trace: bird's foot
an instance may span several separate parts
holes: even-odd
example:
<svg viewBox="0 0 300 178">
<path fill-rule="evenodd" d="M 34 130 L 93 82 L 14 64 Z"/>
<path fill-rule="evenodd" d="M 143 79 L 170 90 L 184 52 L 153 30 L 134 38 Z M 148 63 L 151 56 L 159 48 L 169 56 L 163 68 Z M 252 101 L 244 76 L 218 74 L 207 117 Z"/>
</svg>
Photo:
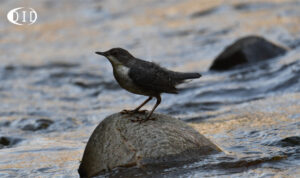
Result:
<svg viewBox="0 0 300 178">
<path fill-rule="evenodd" d="M 121 114 L 133 114 L 137 112 L 136 110 L 127 110 L 125 109 L 121 111 Z"/>
<path fill-rule="evenodd" d="M 142 114 L 146 113 L 146 110 L 127 110 L 125 109 L 121 111 L 121 114 L 133 114 L 138 113 Z"/>
<path fill-rule="evenodd" d="M 135 119 L 130 119 L 132 123 L 133 122 L 139 122 L 140 124 L 147 121 L 152 120 L 156 120 L 156 118 L 148 118 L 144 119 L 140 117 L 135 117 Z"/>
<path fill-rule="evenodd" d="M 140 114 L 144 114 L 148 111 L 146 110 L 140 110 L 136 112 Z"/>
</svg>

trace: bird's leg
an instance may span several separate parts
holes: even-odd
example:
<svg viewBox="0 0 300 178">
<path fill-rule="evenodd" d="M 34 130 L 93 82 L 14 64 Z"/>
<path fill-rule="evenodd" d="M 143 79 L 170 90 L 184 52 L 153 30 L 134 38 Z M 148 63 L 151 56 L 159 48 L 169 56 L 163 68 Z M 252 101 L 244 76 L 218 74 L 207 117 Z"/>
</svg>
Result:
<svg viewBox="0 0 300 178">
<path fill-rule="evenodd" d="M 158 96 L 156 96 L 157 101 L 150 113 L 148 115 L 146 119 L 145 118 L 146 122 L 148 120 L 155 120 L 150 118 L 152 114 L 157 107 L 161 102 L 161 98 L 159 94 Z"/>
<path fill-rule="evenodd" d="M 151 116 L 154 111 L 161 102 L 161 98 L 159 94 L 158 96 L 156 96 L 157 101 L 153 108 L 146 118 L 147 119 L 142 119 L 138 117 L 137 116 L 136 120 L 130 120 L 133 122 L 140 122 L 138 123 L 144 122 L 150 120 L 155 120 L 155 118 L 151 118 Z"/>
<path fill-rule="evenodd" d="M 149 97 L 149 98 L 145 100 L 142 104 L 132 111 L 138 112 L 146 103 L 147 103 L 154 97 L 150 96 Z M 146 110 L 141 111 L 144 113 Z"/>
<path fill-rule="evenodd" d="M 149 97 L 148 99 L 147 99 L 140 105 L 136 108 L 132 110 L 123 110 L 122 109 L 121 114 L 131 114 L 140 112 L 144 113 L 145 111 L 146 110 L 140 111 L 138 110 L 141 108 L 154 97 L 150 96 Z"/>
</svg>

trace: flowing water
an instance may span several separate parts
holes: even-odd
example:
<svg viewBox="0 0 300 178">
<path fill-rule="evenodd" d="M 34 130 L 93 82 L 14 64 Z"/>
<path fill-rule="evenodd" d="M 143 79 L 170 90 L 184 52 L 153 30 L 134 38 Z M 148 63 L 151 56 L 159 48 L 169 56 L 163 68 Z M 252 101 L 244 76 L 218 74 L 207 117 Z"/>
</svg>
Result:
<svg viewBox="0 0 300 178">
<path fill-rule="evenodd" d="M 221 147 L 225 153 L 205 157 L 201 161 L 163 169 L 149 168 L 144 170 L 128 169 L 118 169 L 104 175 L 114 177 L 211 177 L 215 176 L 232 177 L 300 177 L 300 11 L 300 0 L 251 0 L 239 1 L 203 0 L 171 1 L 145 0 L 112 1 L 108 0 L 94 1 L 66 0 L 58 1 L 2 0 L 0 8 L 0 58 L 0 177 L 78 177 L 77 171 L 87 140 L 98 123 L 107 116 L 126 108 L 133 108 L 143 101 L 145 97 L 131 94 L 121 89 L 113 78 L 111 66 L 107 60 L 93 53 L 97 50 L 105 50 L 119 46 L 127 49 L 137 57 L 158 63 L 165 67 L 179 71 L 199 71 L 203 77 L 180 86 L 181 92 L 177 95 L 162 95 L 163 102 L 156 111 L 182 119 Z M 288 53 L 273 60 L 237 68 L 227 72 L 210 72 L 208 69 L 214 58 L 228 45 L 237 39 L 250 34 L 260 35 L 289 49 Z M 28 26 L 16 26 L 5 20 L 7 11 L 17 7 L 32 7 L 38 12 L 38 19 L 35 24 Z M 146 108 L 150 109 L 155 102 L 151 102 Z"/>
</svg>

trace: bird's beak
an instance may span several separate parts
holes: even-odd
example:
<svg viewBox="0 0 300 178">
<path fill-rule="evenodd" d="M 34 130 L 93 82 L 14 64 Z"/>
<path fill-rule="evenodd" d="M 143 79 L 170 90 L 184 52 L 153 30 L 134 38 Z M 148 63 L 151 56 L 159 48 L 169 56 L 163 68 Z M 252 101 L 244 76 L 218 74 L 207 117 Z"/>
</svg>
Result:
<svg viewBox="0 0 300 178">
<path fill-rule="evenodd" d="M 94 52 L 99 55 L 106 56 L 105 53 L 106 52 Z"/>
</svg>

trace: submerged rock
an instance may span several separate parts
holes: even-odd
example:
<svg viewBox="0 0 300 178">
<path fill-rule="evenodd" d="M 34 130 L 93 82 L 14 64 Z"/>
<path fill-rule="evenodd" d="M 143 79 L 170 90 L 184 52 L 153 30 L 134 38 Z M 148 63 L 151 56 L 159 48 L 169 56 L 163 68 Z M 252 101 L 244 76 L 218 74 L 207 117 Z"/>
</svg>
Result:
<svg viewBox="0 0 300 178">
<path fill-rule="evenodd" d="M 274 44 L 273 43 L 268 41 L 261 37 L 255 36 L 248 36 L 238 40 L 226 48 L 214 61 L 210 68 L 210 70 L 228 70 L 232 68 L 237 65 L 242 64 L 249 63 L 253 63 L 269 59 L 285 54 L 287 50 L 284 48 Z"/>
<path fill-rule="evenodd" d="M 280 140 L 272 144 L 269 145 L 273 146 L 277 146 L 286 147 L 290 147 L 288 146 L 293 147 L 300 146 L 300 136 L 290 136 L 292 137 L 288 137 Z"/>
<path fill-rule="evenodd" d="M 23 139 L 17 138 L 4 136 L 0 136 L 0 149 L 4 148 L 8 148 L 14 145 L 15 145 L 21 141 Z"/>
<path fill-rule="evenodd" d="M 52 120 L 44 118 L 39 119 L 31 118 L 26 118 L 22 119 L 22 120 L 18 122 L 18 127 L 22 129 L 22 130 L 31 131 L 35 131 L 47 129 L 48 127 L 54 123 Z"/>
<path fill-rule="evenodd" d="M 116 167 L 128 167 L 132 166 L 143 167 L 149 165 L 158 165 L 161 163 L 168 163 L 192 161 L 198 160 L 202 156 L 222 151 L 216 145 L 182 121 L 179 120 L 166 115 L 157 114 L 153 114 L 153 117 L 157 120 L 150 120 L 142 123 L 134 122 L 130 120 L 138 116 L 141 117 L 146 117 L 142 114 L 124 115 L 117 113 L 106 118 L 97 126 L 89 140 L 85 149 L 81 164 L 78 171 L 81 177 L 87 177 L 94 176 L 106 170 L 109 170 Z"/>
</svg>

